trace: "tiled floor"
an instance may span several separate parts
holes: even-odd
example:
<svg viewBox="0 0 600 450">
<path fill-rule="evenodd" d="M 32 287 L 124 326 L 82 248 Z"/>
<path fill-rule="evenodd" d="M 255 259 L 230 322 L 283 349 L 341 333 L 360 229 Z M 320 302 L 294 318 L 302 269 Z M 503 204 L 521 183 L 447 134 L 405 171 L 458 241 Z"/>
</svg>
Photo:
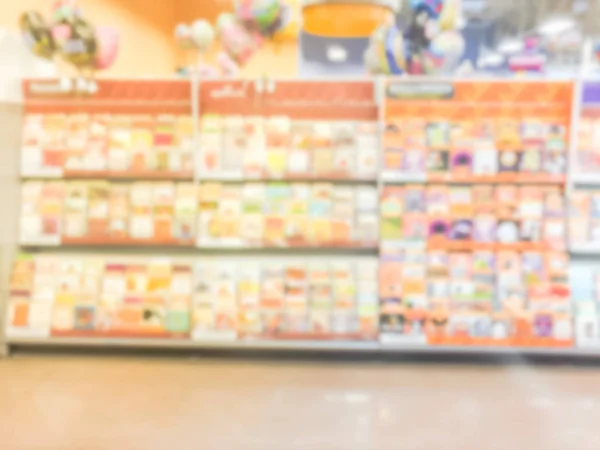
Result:
<svg viewBox="0 0 600 450">
<path fill-rule="evenodd" d="M 600 368 L 511 365 L 401 364 L 370 362 L 252 360 L 81 356 L 40 356 L 24 355 L 0 361 L 0 450 L 83 450 L 292 449 L 360 449 L 555 450 L 600 449 Z"/>
</svg>

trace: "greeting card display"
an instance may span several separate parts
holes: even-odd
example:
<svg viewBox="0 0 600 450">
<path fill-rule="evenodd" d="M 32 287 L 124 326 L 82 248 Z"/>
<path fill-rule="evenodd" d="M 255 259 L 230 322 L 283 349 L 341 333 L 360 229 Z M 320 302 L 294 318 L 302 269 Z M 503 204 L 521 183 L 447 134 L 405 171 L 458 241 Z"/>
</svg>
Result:
<svg viewBox="0 0 600 450">
<path fill-rule="evenodd" d="M 283 263 L 248 263 L 222 260 L 193 263 L 163 259 L 144 260 L 122 257 L 103 257 L 77 258 L 66 256 L 32 256 L 22 255 L 14 263 L 10 285 L 10 296 L 7 329 L 10 337 L 120 337 L 189 338 L 200 341 L 248 339 L 304 339 L 315 340 L 346 339 L 376 339 L 378 328 L 377 261 L 368 257 L 349 262 L 288 261 Z"/>
<path fill-rule="evenodd" d="M 378 239 L 377 192 L 374 186 L 347 186 L 324 183 L 255 183 L 229 184 L 210 182 L 199 185 L 198 204 L 197 244 L 201 246 L 250 247 L 375 247 Z"/>
<path fill-rule="evenodd" d="M 461 345 L 534 346 L 564 347 L 572 345 L 574 336 L 571 319 L 570 287 L 568 280 L 568 255 L 560 252 L 545 252 L 479 251 L 471 252 L 438 250 L 424 252 L 420 249 L 407 249 L 389 245 L 384 247 L 380 263 L 379 291 L 380 297 L 380 339 L 385 344 Z"/>
<path fill-rule="evenodd" d="M 100 177 L 155 176 L 167 176 L 173 178 L 191 178 L 194 170 L 193 118 L 185 115 L 134 115 L 112 114 L 30 114 L 25 115 L 21 160 L 21 175 L 29 177 L 46 177 L 57 178 L 83 175 Z"/>
<path fill-rule="evenodd" d="M 565 251 L 567 244 L 567 222 L 566 200 L 562 189 L 557 186 L 474 185 L 470 186 L 448 186 L 441 184 L 386 186 L 381 191 L 380 204 L 381 242 L 409 245 L 418 244 L 431 250 L 462 250 L 466 251 L 481 250 L 530 250 L 537 251 L 554 250 Z"/>
<path fill-rule="evenodd" d="M 467 82 L 444 83 L 436 82 L 422 84 L 418 81 L 388 81 L 386 95 L 383 170 L 384 179 L 406 182 L 415 181 L 456 182 L 564 183 L 567 171 L 570 113 L 573 89 L 571 84 L 562 82 L 553 83 Z M 448 91 L 448 96 L 436 98 L 438 90 Z M 412 98 L 406 98 L 405 92 L 414 92 Z"/>
<path fill-rule="evenodd" d="M 221 180 L 234 179 L 300 179 L 311 180 L 326 179 L 375 180 L 379 167 L 379 143 L 376 123 L 365 121 L 314 121 L 296 120 L 286 116 L 263 117 L 259 116 L 223 116 L 208 113 L 201 118 L 201 161 L 199 172 L 201 178 Z"/>
</svg>

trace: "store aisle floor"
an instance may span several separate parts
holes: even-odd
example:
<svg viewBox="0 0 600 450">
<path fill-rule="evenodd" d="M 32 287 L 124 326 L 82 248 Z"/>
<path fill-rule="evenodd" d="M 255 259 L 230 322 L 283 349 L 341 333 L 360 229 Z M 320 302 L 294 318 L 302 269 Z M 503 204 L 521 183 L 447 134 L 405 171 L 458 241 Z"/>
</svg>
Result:
<svg viewBox="0 0 600 450">
<path fill-rule="evenodd" d="M 0 449 L 5 450 L 119 450 L 255 449 L 259 450 L 326 449 L 437 449 L 484 450 L 499 449 L 596 449 L 600 446 L 600 368 L 509 365 L 398 364 L 375 362 L 303 361 L 146 358 L 23 355 L 0 361 Z"/>
</svg>

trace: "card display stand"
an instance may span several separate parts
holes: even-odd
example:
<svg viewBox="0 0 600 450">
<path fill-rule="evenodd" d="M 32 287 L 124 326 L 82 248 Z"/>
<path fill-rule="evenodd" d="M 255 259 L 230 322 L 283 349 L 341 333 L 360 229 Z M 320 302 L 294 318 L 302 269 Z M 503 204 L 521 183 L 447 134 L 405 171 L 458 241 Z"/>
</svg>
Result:
<svg viewBox="0 0 600 450">
<path fill-rule="evenodd" d="M 20 159 L 19 217 L 5 302 L 6 341 L 10 345 L 113 345 L 139 347 L 199 347 L 352 351 L 522 352 L 536 354 L 587 354 L 600 339 L 594 267 L 577 256 L 593 250 L 596 195 L 590 189 L 572 192 L 572 187 L 594 176 L 594 153 L 598 149 L 593 86 L 578 82 L 393 79 L 316 81 L 264 80 L 206 81 L 192 80 L 98 80 L 92 89 L 67 88 L 58 80 L 29 80 L 24 83 L 22 142 L 14 158 Z"/>
</svg>

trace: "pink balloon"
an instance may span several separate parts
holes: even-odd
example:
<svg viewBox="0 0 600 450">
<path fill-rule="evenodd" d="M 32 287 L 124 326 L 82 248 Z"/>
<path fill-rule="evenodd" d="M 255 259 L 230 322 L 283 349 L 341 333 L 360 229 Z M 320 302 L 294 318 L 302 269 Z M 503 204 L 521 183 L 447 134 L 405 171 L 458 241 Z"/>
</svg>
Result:
<svg viewBox="0 0 600 450">
<path fill-rule="evenodd" d="M 96 37 L 98 45 L 98 52 L 95 61 L 95 68 L 99 70 L 103 70 L 108 68 L 113 65 L 118 54 L 120 37 L 118 30 L 112 27 L 100 26 L 96 28 Z"/>
<path fill-rule="evenodd" d="M 68 40 L 70 38 L 71 34 L 71 29 L 69 25 L 57 25 L 52 28 L 52 34 L 54 39 L 59 42 Z"/>
<path fill-rule="evenodd" d="M 253 55 L 261 44 L 260 37 L 250 34 L 240 25 L 236 23 L 233 23 L 221 30 L 221 41 L 224 48 L 228 55 L 240 65 L 243 66 Z"/>
<path fill-rule="evenodd" d="M 227 53 L 223 52 L 219 52 L 217 56 L 217 61 L 222 72 L 224 76 L 230 77 L 234 77 L 238 75 L 239 71 L 239 66 Z"/>
</svg>

